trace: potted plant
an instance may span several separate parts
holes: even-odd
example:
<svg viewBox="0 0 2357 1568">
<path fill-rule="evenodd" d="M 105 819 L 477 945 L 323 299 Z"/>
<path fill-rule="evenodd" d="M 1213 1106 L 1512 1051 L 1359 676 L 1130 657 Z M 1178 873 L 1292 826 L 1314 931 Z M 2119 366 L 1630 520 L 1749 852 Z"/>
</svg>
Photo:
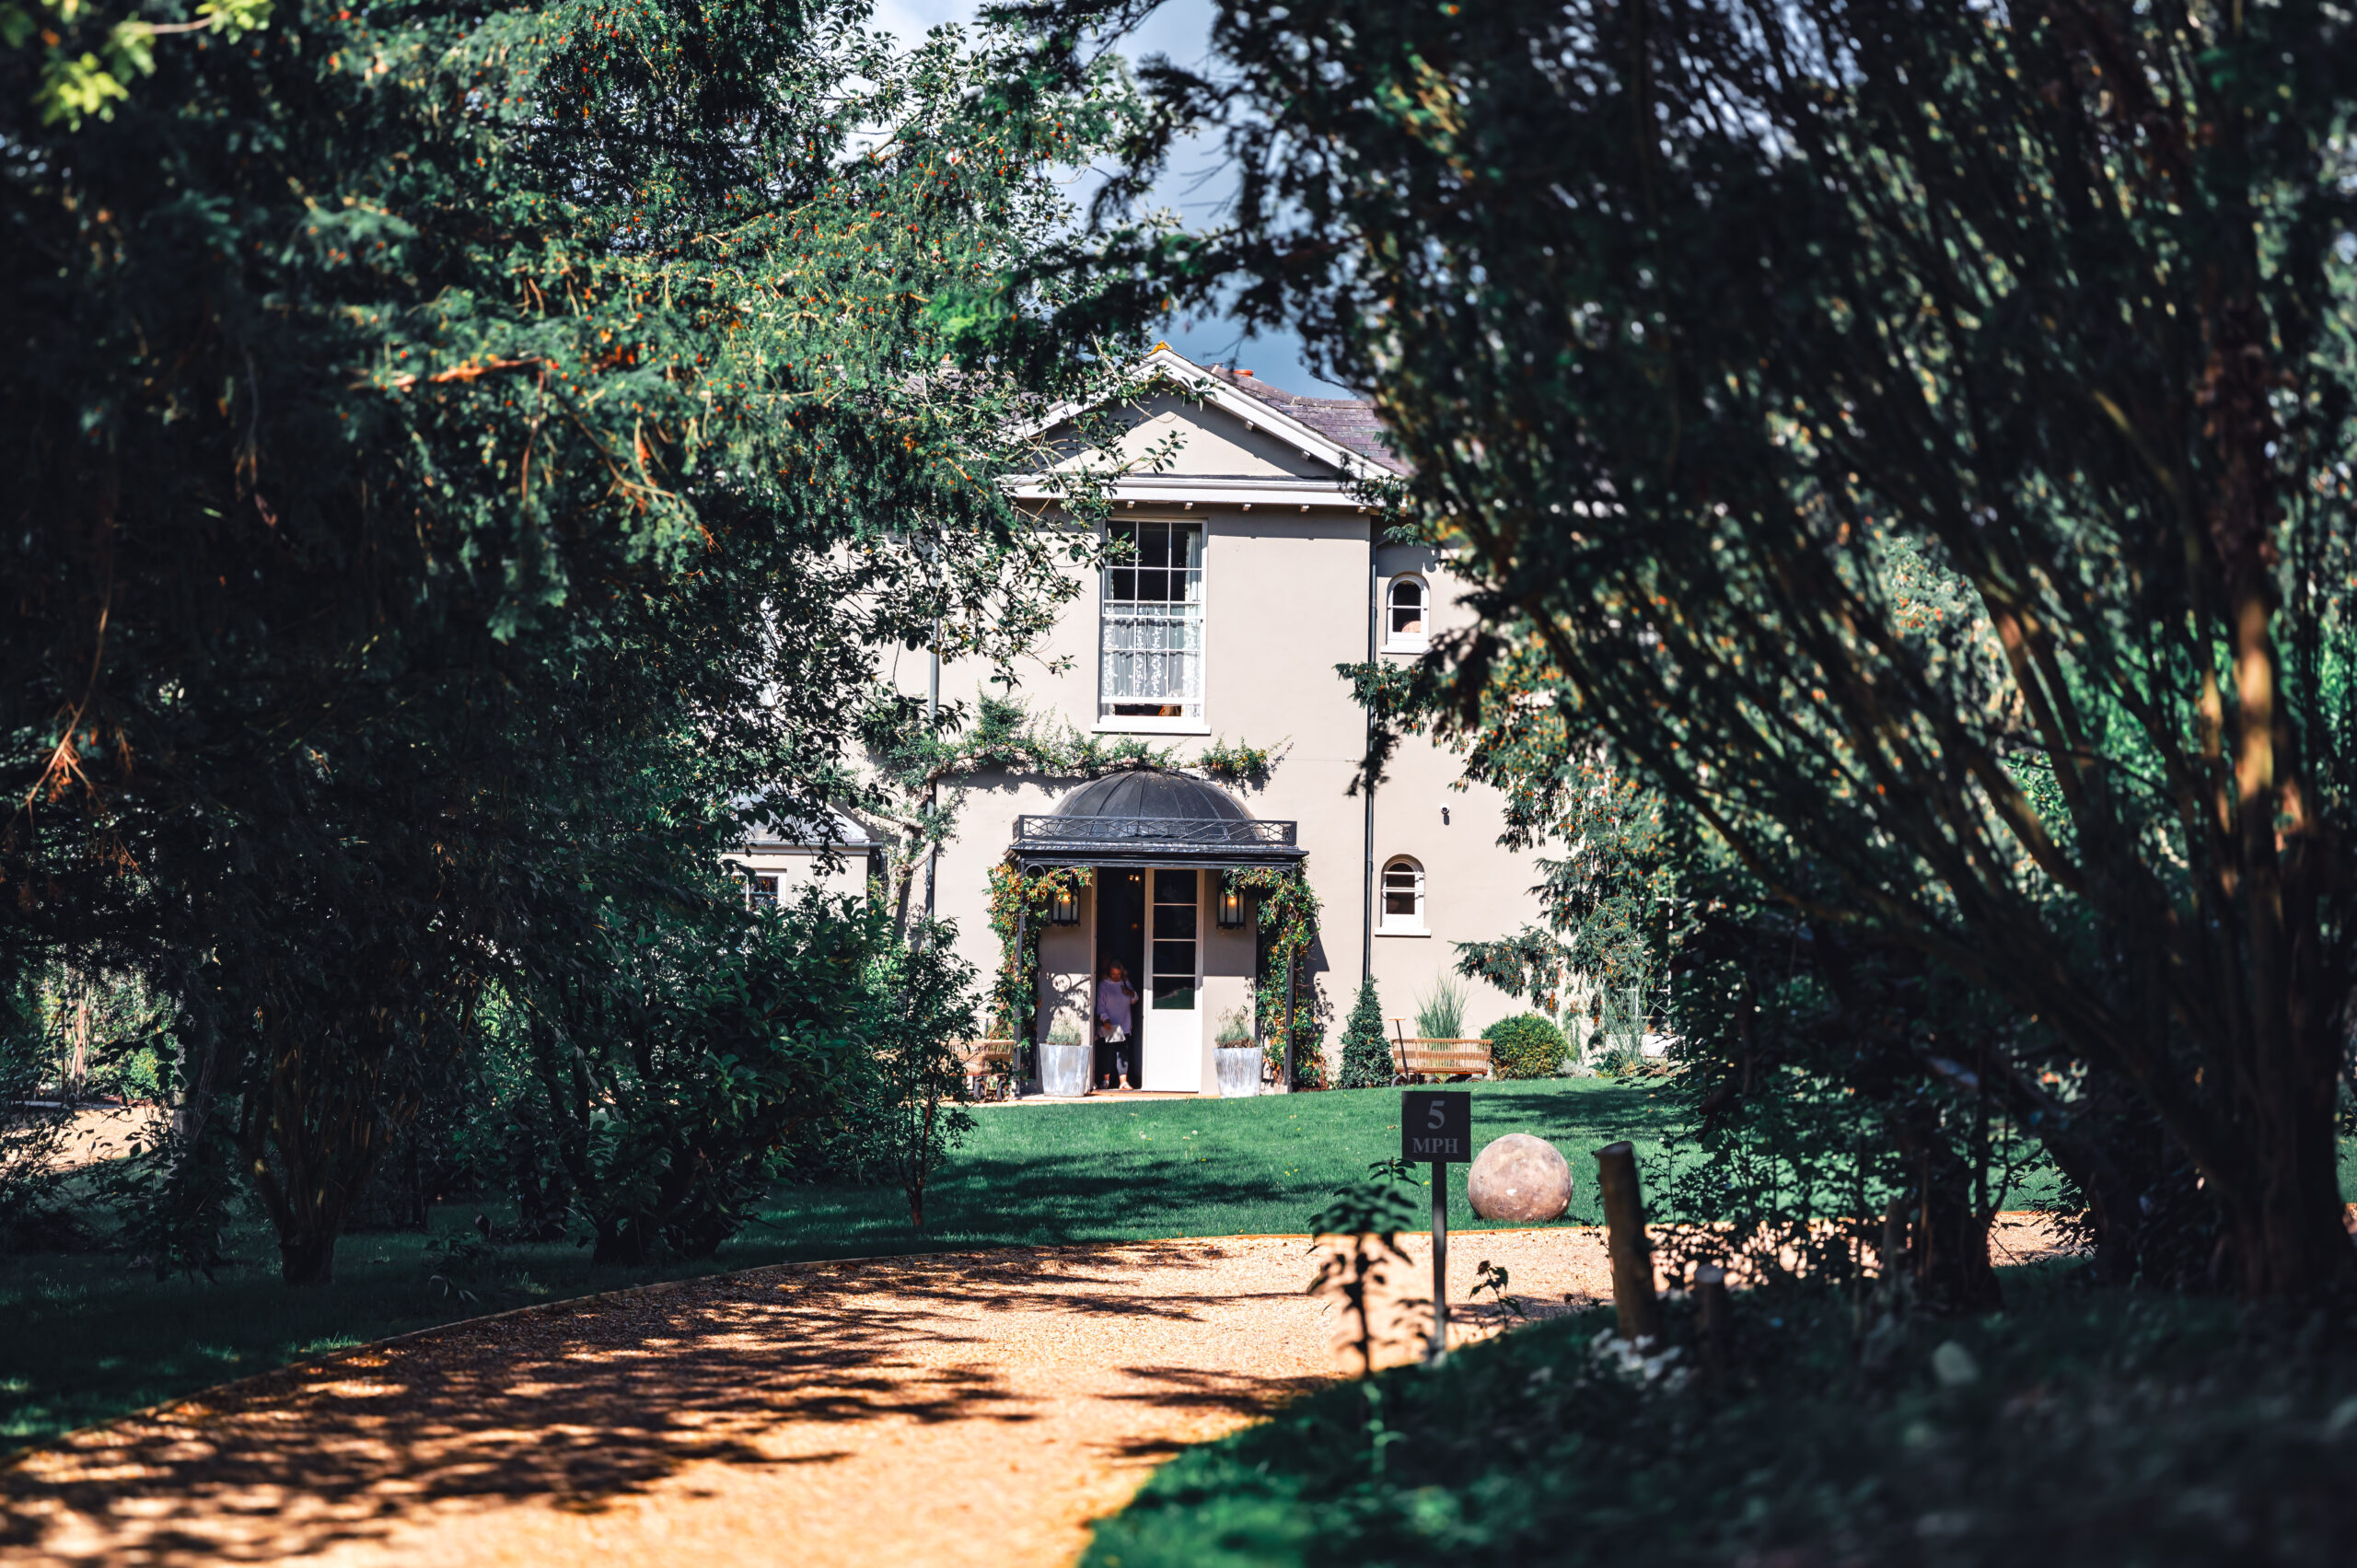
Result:
<svg viewBox="0 0 2357 1568">
<path fill-rule="evenodd" d="M 1222 1016 L 1215 1026 L 1214 1037 L 1216 1074 L 1221 1098 L 1244 1098 L 1259 1093 L 1262 1052 L 1256 1040 L 1253 1021 L 1248 1009 L 1238 1005 Z"/>
<path fill-rule="evenodd" d="M 1041 1092 L 1045 1097 L 1079 1098 L 1087 1092 L 1091 1053 L 1089 1043 L 1070 1017 L 1059 1016 L 1051 1027 L 1046 1040 L 1039 1047 Z"/>
</svg>

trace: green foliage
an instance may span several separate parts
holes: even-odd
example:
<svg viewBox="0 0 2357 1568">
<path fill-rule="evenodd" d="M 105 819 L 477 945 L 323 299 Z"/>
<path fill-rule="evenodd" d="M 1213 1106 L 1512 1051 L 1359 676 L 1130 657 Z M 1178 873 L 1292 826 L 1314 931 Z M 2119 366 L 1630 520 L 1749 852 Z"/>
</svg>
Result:
<svg viewBox="0 0 2357 1568">
<path fill-rule="evenodd" d="M 1389 1453 L 1373 1475 L 1366 1458 L 1366 1390 L 1354 1385 L 1324 1390 L 1225 1440 L 1189 1450 L 1155 1475 L 1125 1511 L 1097 1526 L 1086 1568 L 1279 1568 L 1353 1562 L 1429 1568 L 1477 1560 L 1568 1568 L 1643 1561 L 1681 1567 L 1746 1561 L 1919 1562 L 1991 1568 L 2034 1560 L 2110 1565 L 2240 1561 L 2323 1564 L 2336 1560 L 2357 1511 L 2339 1476 L 2357 1457 L 2357 1359 L 2328 1340 L 2300 1348 L 2289 1324 L 2240 1334 L 2233 1314 L 2213 1303 L 2025 1280 L 2015 1311 L 1967 1324 L 1918 1320 L 1862 1347 L 1849 1305 L 1831 1293 L 1771 1305 L 1738 1295 L 1733 1387 L 1680 1375 L 1697 1357 L 1689 1309 L 1670 1307 L 1678 1355 L 1666 1364 L 1616 1354 L 1608 1307 L 1454 1352 L 1441 1368 L 1399 1368 L 1376 1377 Z"/>
<path fill-rule="evenodd" d="M 59 1184 L 55 1163 L 64 1143 L 67 1115 L 52 1105 L 31 1104 L 41 1098 L 40 1057 L 27 1048 L 27 1037 L 0 1030 L 0 1254 L 16 1249 L 20 1231 L 32 1229 L 51 1208 Z"/>
<path fill-rule="evenodd" d="M 1691 1260 L 1741 1261 L 1762 1285 L 1788 1286 L 1798 1272 L 1822 1282 L 1857 1283 L 1874 1267 L 1907 1276 L 1915 1301 L 1940 1310 L 1972 1314 L 2001 1305 L 1987 1237 L 1991 1219 L 2033 1183 L 2050 1195 L 2108 1166 L 2113 1179 L 2132 1169 L 2151 1225 L 2132 1254 L 2096 1252 L 2096 1272 L 2193 1281 L 2218 1243 L 2184 1177 L 2172 1178 L 2153 1128 L 2103 1084 L 2047 1086 L 2026 1111 L 1996 1089 L 1988 1063 L 2039 1054 L 2038 1025 L 1916 954 L 1732 896 L 1699 923 L 1676 986 L 1681 1069 L 1662 1092 L 1684 1107 L 1689 1131 L 1648 1180 L 1705 1225 L 1664 1239 L 1666 1251 Z M 2100 1245 L 2117 1249 L 2129 1232 L 2121 1226 Z"/>
<path fill-rule="evenodd" d="M 1444 974 L 1434 981 L 1432 991 L 1418 1003 L 1416 1019 L 1418 1036 L 1427 1039 L 1463 1039 L 1465 1007 L 1469 999 L 1466 988 Z"/>
<path fill-rule="evenodd" d="M 141 976 L 169 1012 L 180 1138 L 204 1151 L 221 1135 L 278 1229 L 288 1280 L 326 1281 L 347 1212 L 420 1117 L 453 1099 L 487 998 L 617 989 L 565 1003 L 583 1018 L 631 1014 L 646 973 L 735 972 L 734 956 L 685 950 L 708 926 L 666 914 L 753 817 L 819 817 L 885 648 L 926 645 L 996 665 L 1031 645 L 1070 593 L 1070 536 L 1015 505 L 998 479 L 1040 466 L 1020 417 L 1056 385 L 941 366 L 948 342 L 926 302 L 1006 265 L 1065 220 L 1055 175 L 1128 112 L 1117 81 L 1029 97 L 1021 111 L 980 88 L 1005 41 L 943 33 L 911 52 L 861 30 L 858 6 L 522 2 L 470 10 L 304 7 L 230 43 L 261 12 L 242 3 L 152 52 L 153 75 L 125 95 L 86 79 L 80 116 L 47 115 L 29 87 L 50 45 L 15 37 L 17 93 L 0 103 L 5 335 L 13 346 L 0 412 L 10 451 L 0 782 L 17 820 L 0 836 L 0 980 L 58 958 Z M 606 1218 L 684 1232 L 707 1225 L 633 1201 Z M 614 1133 L 613 1169 L 655 1170 L 654 1156 Z M 1104 372 L 1108 360 L 1064 355 L 1063 382 Z M 118 13 L 74 6 L 75 28 L 114 29 Z M 709 996 L 722 1037 L 754 1027 Z M 222 1209 L 192 1195 L 168 1229 Z"/>
<path fill-rule="evenodd" d="M 627 1263 L 709 1256 L 744 1224 L 752 1205 L 798 1156 L 807 1176 L 811 1161 L 901 1181 L 918 1215 L 925 1181 L 965 1128 L 963 1113 L 940 1102 L 961 1086 L 952 1042 L 973 1032 L 970 973 L 935 945 L 901 946 L 882 909 L 807 890 L 800 900 L 770 912 L 715 903 L 697 926 L 679 918 L 632 924 L 616 915 L 571 977 L 520 995 L 514 1019 L 538 1101 L 518 1125 L 547 1141 L 533 1167 L 563 1170 L 572 1209 L 595 1243 L 594 1261 Z"/>
<path fill-rule="evenodd" d="M 878 687 L 861 711 L 858 726 L 872 768 L 843 784 L 842 801 L 899 830 L 885 896 L 894 908 L 904 908 L 912 877 L 929 849 L 937 849 L 954 837 L 961 797 L 956 787 L 978 774 L 1004 771 L 1060 779 L 1091 780 L 1120 770 L 1177 770 L 1182 765 L 1176 747 L 1155 747 L 1140 736 L 1086 733 L 1064 718 L 1034 716 L 1019 701 L 982 694 L 970 706 L 957 700 L 944 703 L 928 728 L 924 700 Z M 1264 783 L 1275 757 L 1270 749 L 1218 743 L 1206 749 L 1195 766 L 1211 778 Z M 953 791 L 947 800 L 939 797 L 946 785 Z"/>
<path fill-rule="evenodd" d="M 43 48 L 32 101 L 44 126 L 64 122 L 68 131 L 79 130 L 86 118 L 112 119 L 116 104 L 130 99 L 129 81 L 155 73 L 155 40 L 167 35 L 210 31 L 229 43 L 269 24 L 274 0 L 202 0 L 193 21 L 159 24 L 134 17 L 109 18 L 99 7 L 76 0 L 11 0 L 0 6 L 0 45 L 11 52 L 25 52 L 37 36 Z"/>
<path fill-rule="evenodd" d="M 958 1105 L 967 1089 L 956 1044 L 974 1033 L 970 968 L 954 955 L 954 927 L 939 924 L 918 929 L 914 940 L 885 950 L 875 966 L 870 984 L 879 993 L 871 1078 L 861 1108 L 864 1135 L 875 1144 L 875 1159 L 899 1185 L 908 1203 L 911 1228 L 922 1234 L 926 1226 L 924 1201 L 927 1186 L 946 1157 L 973 1132 L 974 1119 Z"/>
<path fill-rule="evenodd" d="M 1316 1089 L 1324 1086 L 1325 1066 L 1320 1047 L 1329 1005 L 1306 963 L 1316 942 L 1320 902 L 1301 868 L 1258 866 L 1230 869 L 1223 874 L 1229 884 L 1252 896 L 1257 912 L 1255 1004 L 1260 1037 L 1266 1042 L 1269 1064 L 1283 1078 L 1287 1065 L 1289 1024 L 1293 1084 Z M 1294 984 L 1291 996 L 1285 992 L 1288 973 Z"/>
<path fill-rule="evenodd" d="M 1927 958 L 2041 1027 L 2005 1034 L 1978 1076 L 2028 1122 L 2051 1077 L 2084 1090 L 2061 1122 L 2105 1145 L 2088 1210 L 2130 1269 L 2158 1228 L 2142 1196 L 2198 1181 L 2222 1274 L 2252 1297 L 2306 1297 L 2357 1279 L 2326 1148 L 2357 964 L 2357 892 L 2340 848 L 2357 833 L 2357 692 L 2345 650 L 2357 619 L 2357 544 L 2347 527 L 2357 348 L 2349 299 L 2357 193 L 2344 176 L 2357 68 L 2347 9 L 2320 0 L 2220 10 L 2099 0 L 2057 11 L 1922 6 L 1908 0 L 1448 6 L 1324 1 L 1219 11 L 1211 67 L 1153 75 L 1165 111 L 1100 200 L 1103 216 L 1153 186 L 1178 137 L 1219 133 L 1242 174 L 1232 224 L 1183 240 L 1150 222 L 1107 237 L 1108 304 L 1234 298 L 1251 320 L 1295 326 L 1328 375 L 1372 389 L 1411 471 L 1395 500 L 1415 537 L 1452 552 L 1483 625 L 1401 677 L 1512 792 L 1575 793 L 1597 741 L 1675 830 L 1743 867 L 1759 899 Z M 1074 38 L 1112 6 L 1042 4 Z M 1609 906 L 1613 878 L 1573 891 Z"/>
<path fill-rule="evenodd" d="M 1501 1079 L 1528 1079 L 1555 1077 L 1562 1072 L 1571 1047 L 1562 1033 L 1550 1020 L 1539 1014 L 1530 1013 L 1512 1016 L 1491 1026 L 1484 1035 L 1491 1041 L 1493 1067 Z"/>
<path fill-rule="evenodd" d="M 1458 944 L 1457 970 L 1469 978 L 1484 980 L 1510 996 L 1550 1013 L 1560 1011 L 1569 994 L 1577 990 L 1579 979 L 1567 946 L 1549 930 L 1527 926 L 1511 936 L 1492 941 Z"/>
<path fill-rule="evenodd" d="M 1345 1089 L 1388 1086 L 1396 1076 L 1389 1042 L 1375 983 L 1371 978 L 1362 983 L 1345 1024 L 1336 1087 Z"/>
<path fill-rule="evenodd" d="M 1010 860 L 993 866 L 989 874 L 989 923 L 1002 950 L 988 1004 L 992 1037 L 1028 1041 L 1035 1031 L 1038 1005 L 1037 972 L 1039 936 L 1059 889 L 1068 889 L 1075 894 L 1094 879 L 1091 869 L 1045 871 L 1026 876 Z"/>
<path fill-rule="evenodd" d="M 1373 1322 L 1372 1308 L 1377 1279 L 1389 1268 L 1405 1269 L 1411 1261 L 1398 1241 L 1399 1232 L 1416 1224 L 1420 1216 L 1408 1193 L 1415 1182 L 1406 1164 L 1395 1158 L 1371 1164 L 1367 1176 L 1335 1189 L 1330 1201 L 1308 1220 L 1310 1236 L 1329 1242 L 1308 1290 L 1311 1295 L 1337 1296 L 1353 1328 L 1351 1341 L 1362 1358 L 1362 1377 L 1372 1377 L 1375 1349 L 1385 1330 Z M 1411 1310 L 1419 1304 L 1397 1299 L 1395 1307 Z"/>
<path fill-rule="evenodd" d="M 1222 738 L 1204 749 L 1198 759 L 1198 767 L 1209 777 L 1225 782 L 1265 785 L 1274 767 L 1279 749 L 1254 747 L 1244 741 L 1230 745 Z"/>
</svg>

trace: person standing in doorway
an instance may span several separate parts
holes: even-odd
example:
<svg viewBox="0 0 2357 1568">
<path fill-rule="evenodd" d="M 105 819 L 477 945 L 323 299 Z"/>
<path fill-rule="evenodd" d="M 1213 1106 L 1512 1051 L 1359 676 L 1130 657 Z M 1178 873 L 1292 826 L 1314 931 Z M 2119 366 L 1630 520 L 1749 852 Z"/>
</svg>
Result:
<svg viewBox="0 0 2357 1568">
<path fill-rule="evenodd" d="M 1110 1047 L 1113 1068 L 1112 1074 L 1099 1073 L 1099 1088 L 1113 1086 L 1112 1080 L 1117 1077 L 1119 1089 L 1129 1090 L 1127 1065 L 1134 1027 L 1134 1008 L 1139 995 L 1127 979 L 1125 967 L 1117 960 L 1109 963 L 1105 976 L 1098 983 L 1095 1007 L 1099 1040 Z"/>
</svg>

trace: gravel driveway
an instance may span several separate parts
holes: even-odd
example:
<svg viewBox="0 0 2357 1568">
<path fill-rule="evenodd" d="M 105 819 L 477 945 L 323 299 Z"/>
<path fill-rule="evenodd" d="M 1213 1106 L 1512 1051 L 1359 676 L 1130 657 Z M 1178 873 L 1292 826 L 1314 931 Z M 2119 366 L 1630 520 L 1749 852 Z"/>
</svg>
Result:
<svg viewBox="0 0 2357 1568">
<path fill-rule="evenodd" d="M 1088 1521 L 1119 1507 L 1162 1458 L 1246 1423 L 1339 1370 L 1339 1316 L 1303 1292 L 1315 1265 L 1302 1238 L 1240 1238 L 1029 1249 L 770 1268 L 484 1318 L 250 1380 L 75 1436 L 0 1470 L 0 1562 L 161 1564 L 305 1559 L 313 1563 L 772 1565 L 1049 1565 L 1067 1562 L 1085 1543 Z M 1467 1234 L 1452 1240 L 1452 1301 L 1462 1303 L 1480 1258 L 1509 1267 L 1515 1291 L 1542 1314 L 1608 1293 L 1608 1271 L 1597 1232 L 1561 1230 Z"/>
</svg>

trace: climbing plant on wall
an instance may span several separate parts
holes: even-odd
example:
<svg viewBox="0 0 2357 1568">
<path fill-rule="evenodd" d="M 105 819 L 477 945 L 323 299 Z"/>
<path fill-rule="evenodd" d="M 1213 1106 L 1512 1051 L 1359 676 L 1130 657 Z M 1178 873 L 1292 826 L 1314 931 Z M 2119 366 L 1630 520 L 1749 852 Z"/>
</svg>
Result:
<svg viewBox="0 0 2357 1568">
<path fill-rule="evenodd" d="M 907 919 L 907 901 L 928 849 L 940 849 L 955 839 L 965 784 L 979 774 L 996 772 L 1026 772 L 1053 779 L 1086 780 L 1129 770 L 1187 771 L 1225 782 L 1265 784 L 1283 749 L 1216 740 L 1191 764 L 1173 747 L 1155 747 L 1140 737 L 1084 734 L 1066 718 L 1032 713 L 1017 701 L 983 694 L 973 703 L 946 701 L 929 724 L 923 698 L 878 685 L 858 722 L 870 763 L 864 777 L 842 783 L 841 802 L 899 834 L 891 847 L 884 897 L 898 919 Z"/>
<path fill-rule="evenodd" d="M 1292 959 L 1295 991 L 1292 1021 L 1295 1082 L 1299 1086 L 1323 1087 L 1325 1076 L 1321 1045 L 1326 1005 L 1306 962 L 1317 935 L 1319 902 L 1302 867 L 1262 866 L 1225 871 L 1229 885 L 1254 896 L 1258 911 L 1258 955 L 1255 990 L 1257 1024 L 1271 1062 L 1282 1073 L 1284 1046 L 1288 959 Z"/>
<path fill-rule="evenodd" d="M 1010 859 L 993 867 L 989 874 L 989 923 L 1001 946 L 1000 960 L 995 970 L 990 1004 L 989 1027 L 993 1038 L 1028 1040 L 1036 1009 L 1039 935 L 1060 889 L 1070 889 L 1075 894 L 1094 880 L 1089 868 L 1052 868 L 1028 876 Z"/>
</svg>

